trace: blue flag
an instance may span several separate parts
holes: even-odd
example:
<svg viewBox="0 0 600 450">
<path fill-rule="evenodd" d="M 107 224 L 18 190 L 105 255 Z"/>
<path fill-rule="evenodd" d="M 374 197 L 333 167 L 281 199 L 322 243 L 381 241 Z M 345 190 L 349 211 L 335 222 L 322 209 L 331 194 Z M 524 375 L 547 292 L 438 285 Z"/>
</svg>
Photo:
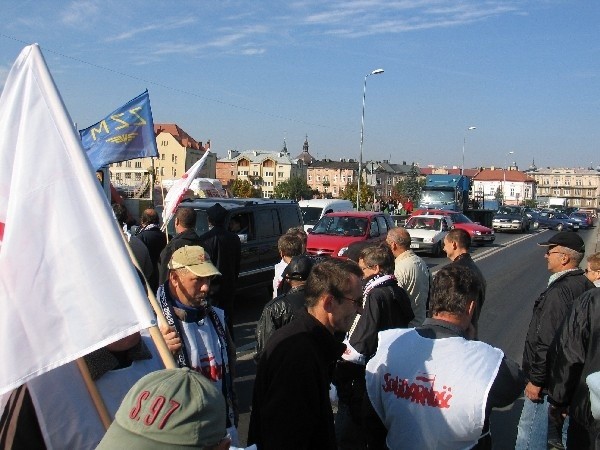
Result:
<svg viewBox="0 0 600 450">
<path fill-rule="evenodd" d="M 79 132 L 81 137 L 82 144 L 95 170 L 112 163 L 145 157 L 158 157 L 152 116 L 148 92 L 146 91 L 110 114 L 101 121 Z"/>
</svg>

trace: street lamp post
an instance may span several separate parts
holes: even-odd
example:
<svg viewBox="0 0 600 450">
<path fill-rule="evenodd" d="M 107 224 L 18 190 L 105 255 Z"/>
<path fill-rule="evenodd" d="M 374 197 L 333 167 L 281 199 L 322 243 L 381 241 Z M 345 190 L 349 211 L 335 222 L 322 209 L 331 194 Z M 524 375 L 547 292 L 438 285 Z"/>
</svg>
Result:
<svg viewBox="0 0 600 450">
<path fill-rule="evenodd" d="M 475 126 L 471 126 L 467 128 L 465 133 L 463 137 L 462 157 L 461 174 L 462 176 L 464 173 L 464 167 L 465 149 L 466 139 L 466 135 L 468 131 L 472 131 L 476 130 L 476 127 Z"/>
<path fill-rule="evenodd" d="M 505 167 L 503 171 L 503 178 L 502 197 L 502 204 L 504 207 L 505 201 L 505 197 L 506 175 L 506 171 L 507 167 Z M 515 153 L 514 151 L 511 151 L 507 153 L 507 157 L 506 166 L 508 166 L 508 159 L 510 156 L 511 155 Z"/>
<path fill-rule="evenodd" d="M 377 69 L 364 76 L 363 98 L 362 101 L 361 132 L 360 139 L 360 146 L 359 165 L 357 187 L 357 198 L 356 207 L 358 212 L 360 209 L 360 191 L 361 183 L 362 167 L 363 149 L 364 127 L 365 102 L 366 94 L 366 89 L 367 77 L 371 75 L 377 75 L 382 73 L 385 71 L 382 69 Z"/>
</svg>

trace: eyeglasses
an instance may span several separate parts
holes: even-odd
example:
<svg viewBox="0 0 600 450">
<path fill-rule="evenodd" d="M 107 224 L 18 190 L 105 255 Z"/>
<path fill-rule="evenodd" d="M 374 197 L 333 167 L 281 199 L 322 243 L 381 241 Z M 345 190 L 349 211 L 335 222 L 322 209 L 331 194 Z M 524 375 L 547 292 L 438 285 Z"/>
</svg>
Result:
<svg viewBox="0 0 600 450">
<path fill-rule="evenodd" d="M 546 253 L 547 256 L 550 256 L 548 255 L 559 253 L 557 254 L 561 254 L 565 255 L 564 254 L 563 252 L 559 252 L 557 251 L 553 252 L 549 250 Z"/>
<path fill-rule="evenodd" d="M 353 303 L 355 307 L 359 308 L 363 308 L 362 297 L 358 299 L 353 299 L 348 297 L 342 296 L 341 299 L 349 301 Z"/>
</svg>

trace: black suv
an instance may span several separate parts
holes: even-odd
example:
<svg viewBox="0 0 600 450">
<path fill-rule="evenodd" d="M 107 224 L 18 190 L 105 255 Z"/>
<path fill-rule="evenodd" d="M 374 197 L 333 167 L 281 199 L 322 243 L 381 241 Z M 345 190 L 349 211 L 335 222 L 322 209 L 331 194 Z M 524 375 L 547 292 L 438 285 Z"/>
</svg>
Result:
<svg viewBox="0 0 600 450">
<path fill-rule="evenodd" d="M 196 230 L 199 236 L 208 231 L 208 222 L 206 210 L 216 203 L 220 203 L 227 211 L 227 216 L 225 220 L 225 227 L 239 235 L 241 243 L 241 263 L 238 290 L 260 286 L 271 287 L 274 274 L 274 265 L 281 260 L 278 248 L 278 238 L 292 227 L 303 226 L 302 214 L 297 202 L 288 200 L 225 198 L 208 198 L 208 199 L 183 200 L 177 208 L 193 208 L 197 213 Z M 172 219 L 168 226 L 169 234 L 174 235 L 174 223 Z"/>
</svg>

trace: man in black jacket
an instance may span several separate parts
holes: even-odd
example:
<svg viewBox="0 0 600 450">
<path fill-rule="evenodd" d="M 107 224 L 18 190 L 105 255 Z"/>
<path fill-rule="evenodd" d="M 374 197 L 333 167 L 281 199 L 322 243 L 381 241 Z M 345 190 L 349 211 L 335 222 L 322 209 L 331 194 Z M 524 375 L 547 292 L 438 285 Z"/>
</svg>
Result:
<svg viewBox="0 0 600 450">
<path fill-rule="evenodd" d="M 414 317 L 410 298 L 404 289 L 398 286 L 394 273 L 394 256 L 387 244 L 366 246 L 359 254 L 358 263 L 363 273 L 363 313 L 356 316 L 352 326 L 346 337 L 347 350 L 336 366 L 334 377 L 339 399 L 335 424 L 338 449 L 366 449 L 366 432 L 363 422 L 364 408 L 370 404 L 366 398 L 365 373 L 365 365 L 377 350 L 378 332 L 393 328 L 406 328 Z"/>
<path fill-rule="evenodd" d="M 258 365 L 253 394 L 251 415 L 248 436 L 248 445 L 255 444 L 262 450 L 301 449 L 336 449 L 333 414 L 329 397 L 329 389 L 333 364 L 344 353 L 345 345 L 335 339 L 334 332 L 346 333 L 350 328 L 357 312 L 362 312 L 361 269 L 351 260 L 338 260 L 333 258 L 316 264 L 311 271 L 305 287 L 306 311 L 301 310 L 291 322 L 275 332 L 267 343 Z"/>
<path fill-rule="evenodd" d="M 174 224 L 176 234 L 166 246 L 160 254 L 159 279 L 159 285 L 168 281 L 169 272 L 168 265 L 173 253 L 178 249 L 185 246 L 201 246 L 200 238 L 195 230 L 196 222 L 196 211 L 191 208 L 179 207 L 175 213 Z M 209 254 L 212 260 L 212 255 Z"/>
<path fill-rule="evenodd" d="M 593 419 L 590 403 L 590 392 L 585 378 L 592 373 L 600 371 L 600 288 L 595 288 L 586 292 L 576 299 L 571 312 L 562 328 L 556 343 L 549 352 L 549 359 L 553 362 L 550 372 L 548 387 L 548 392 L 550 407 L 549 411 L 555 423 L 562 423 L 562 416 L 568 411 L 570 417 L 567 440 L 567 449 L 585 449 L 600 448 L 600 421 Z"/>
<path fill-rule="evenodd" d="M 165 233 L 160 230 L 159 221 L 159 217 L 155 209 L 149 208 L 142 213 L 141 222 L 141 226 L 136 235 L 147 247 L 150 255 L 150 259 L 153 265 L 154 270 L 149 280 L 148 280 L 153 292 L 156 293 L 159 283 L 159 269 L 160 255 L 167 243 L 166 237 Z"/>
<path fill-rule="evenodd" d="M 545 254 L 548 270 L 552 273 L 547 287 L 540 295 L 534 304 L 534 308 L 525 343 L 522 367 L 528 381 L 525 391 L 525 400 L 518 427 L 516 449 L 545 448 L 548 440 L 548 430 L 546 390 L 548 386 L 547 373 L 549 368 L 547 362 L 548 351 L 561 325 L 570 312 L 574 300 L 584 292 L 594 287 L 578 267 L 583 258 L 585 249 L 583 240 L 575 232 L 560 232 L 538 245 L 549 247 Z"/>
<path fill-rule="evenodd" d="M 209 224 L 213 228 L 200 236 L 200 244 L 206 251 L 221 274 L 212 281 L 209 297 L 212 305 L 216 306 L 224 310 L 228 328 L 233 337 L 233 320 L 235 293 L 240 270 L 241 252 L 241 243 L 237 234 L 229 231 L 224 227 L 227 211 L 219 202 L 206 210 Z"/>
<path fill-rule="evenodd" d="M 449 259 L 453 262 L 450 264 L 466 267 L 471 270 L 479 278 L 480 286 L 477 298 L 476 309 L 472 317 L 472 323 L 475 330 L 475 336 L 477 336 L 477 325 L 485 299 L 486 287 L 486 281 L 484 276 L 471 257 L 469 250 L 471 243 L 471 238 L 467 231 L 460 229 L 453 229 L 448 232 L 444 239 L 444 249 Z"/>
<path fill-rule="evenodd" d="M 256 340 L 257 342 L 255 360 L 258 362 L 266 343 L 275 331 L 291 321 L 298 311 L 305 308 L 305 293 L 304 289 L 307 279 L 314 264 L 313 259 L 305 255 L 293 256 L 284 272 L 284 281 L 291 287 L 288 291 L 278 296 L 267 303 L 264 307 L 256 328 Z"/>
</svg>

